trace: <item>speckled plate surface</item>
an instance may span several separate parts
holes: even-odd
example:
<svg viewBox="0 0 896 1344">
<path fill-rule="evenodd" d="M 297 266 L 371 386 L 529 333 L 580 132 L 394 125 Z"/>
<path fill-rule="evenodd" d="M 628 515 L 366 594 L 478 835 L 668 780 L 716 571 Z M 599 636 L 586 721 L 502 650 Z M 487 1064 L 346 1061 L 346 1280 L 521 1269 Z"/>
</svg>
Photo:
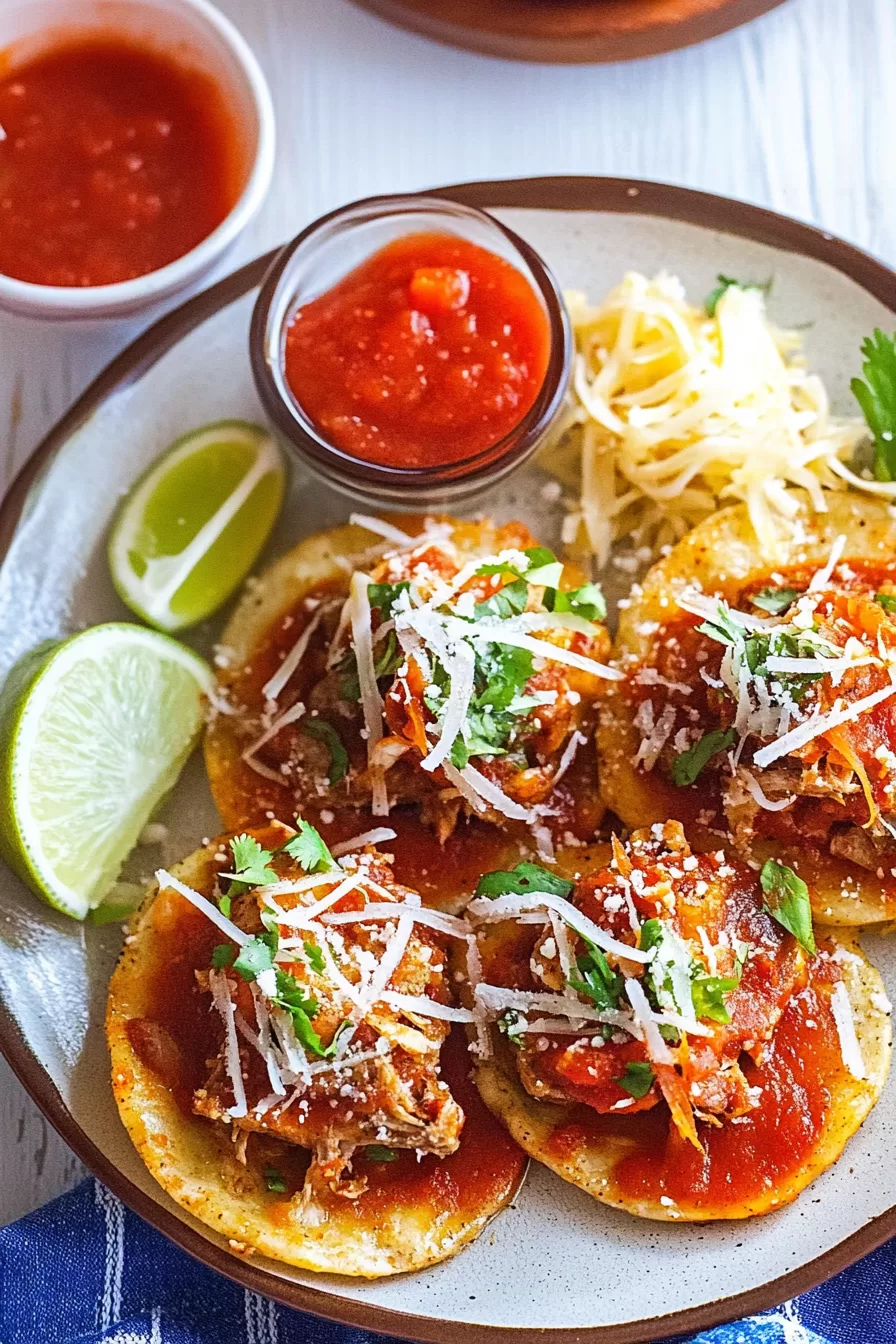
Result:
<svg viewBox="0 0 896 1344">
<path fill-rule="evenodd" d="M 146 1173 L 118 1120 L 110 1091 L 102 1022 L 107 981 L 118 950 L 120 931 L 77 925 L 41 907 L 5 869 L 0 869 L 0 1047 L 39 1105 L 82 1159 L 134 1209 L 200 1259 L 248 1286 L 320 1315 L 438 1344 L 547 1339 L 553 1344 L 642 1341 L 693 1330 L 768 1306 L 809 1287 L 896 1233 L 896 1083 L 892 1079 L 878 1106 L 841 1158 L 796 1204 L 767 1218 L 745 1223 L 680 1226 L 645 1223 L 597 1204 L 540 1168 L 533 1168 L 521 1194 L 476 1243 L 453 1260 L 420 1274 L 371 1284 L 316 1277 L 254 1258 L 244 1261 L 167 1199 Z M 112 364 L 43 444 L 0 509 L 0 673 L 38 639 L 126 615 L 112 588 L 105 564 L 104 535 L 119 495 L 175 436 L 212 418 L 260 416 L 247 359 L 247 330 L 254 294 L 266 266 L 263 258 L 168 316 Z M 861 337 L 875 325 L 894 327 L 896 275 L 842 242 L 762 210 L 675 188 L 603 179 L 543 179 L 452 188 L 447 194 L 493 210 L 543 253 L 563 284 L 600 295 L 628 269 L 675 271 L 695 296 L 708 292 L 717 272 L 774 281 L 772 311 L 783 322 L 804 326 L 809 363 L 823 374 L 836 404 L 846 410 Z M 131 866 L 137 876 L 192 849 L 218 826 L 197 756 L 166 806 L 167 846 L 138 851 Z M 297 472 L 272 554 L 305 533 L 345 518 L 349 505 Z M 483 505 L 503 517 L 520 512 L 550 538 L 558 520 L 545 516 L 533 467 Z M 865 946 L 896 995 L 896 940 L 867 935 Z M 194 640 L 206 648 L 220 626 L 211 622 Z"/>
</svg>

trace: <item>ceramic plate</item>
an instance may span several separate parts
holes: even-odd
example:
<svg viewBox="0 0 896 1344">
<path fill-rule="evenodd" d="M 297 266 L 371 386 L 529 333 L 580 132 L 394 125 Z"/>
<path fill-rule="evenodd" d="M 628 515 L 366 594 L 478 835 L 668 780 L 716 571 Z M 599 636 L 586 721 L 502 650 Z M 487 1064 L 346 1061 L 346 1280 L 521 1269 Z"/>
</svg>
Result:
<svg viewBox="0 0 896 1344">
<path fill-rule="evenodd" d="M 613 62 L 643 58 L 692 45 L 731 30 L 779 6 L 784 0 L 355 0 L 360 5 L 399 26 L 450 45 L 508 59 L 564 64 Z"/>
<path fill-rule="evenodd" d="M 896 1078 L 841 1160 L 794 1204 L 774 1215 L 747 1223 L 673 1226 L 640 1221 L 593 1201 L 536 1165 L 517 1199 L 475 1244 L 452 1260 L 419 1274 L 371 1283 L 317 1277 L 255 1258 L 244 1261 L 167 1199 L 148 1175 L 120 1125 L 111 1094 L 102 1025 L 106 988 L 121 936 L 117 929 L 77 925 L 45 909 L 5 871 L 0 879 L 0 1047 L 38 1104 L 75 1151 L 126 1203 L 197 1257 L 252 1288 L 323 1316 L 437 1344 L 545 1340 L 553 1344 L 643 1341 L 701 1328 L 778 1302 L 833 1273 L 896 1232 Z M 0 510 L 0 673 L 33 643 L 92 623 L 129 617 L 114 594 L 105 563 L 104 535 L 119 496 L 174 437 L 205 421 L 226 417 L 260 418 L 247 357 L 247 324 L 266 259 L 259 260 L 162 320 L 106 371 L 43 444 Z M 836 406 L 849 410 L 848 378 L 857 366 L 860 339 L 876 325 L 894 328 L 896 275 L 840 241 L 768 212 L 679 189 L 614 180 L 556 179 L 456 187 L 446 194 L 493 210 L 542 252 L 563 283 L 600 296 L 629 268 L 677 272 L 693 296 L 708 292 L 717 272 L 773 282 L 771 308 L 780 321 L 804 327 L 809 364 L 823 374 Z M 218 825 L 197 756 L 166 806 L 167 848 L 137 850 L 136 875 L 190 851 Z M 272 554 L 307 532 L 344 519 L 348 505 L 297 471 Z M 528 512 L 540 496 L 530 470 L 484 505 L 501 516 Z M 896 941 L 867 936 L 866 947 L 896 996 Z M 195 641 L 207 648 L 219 626 L 211 624 Z"/>
</svg>

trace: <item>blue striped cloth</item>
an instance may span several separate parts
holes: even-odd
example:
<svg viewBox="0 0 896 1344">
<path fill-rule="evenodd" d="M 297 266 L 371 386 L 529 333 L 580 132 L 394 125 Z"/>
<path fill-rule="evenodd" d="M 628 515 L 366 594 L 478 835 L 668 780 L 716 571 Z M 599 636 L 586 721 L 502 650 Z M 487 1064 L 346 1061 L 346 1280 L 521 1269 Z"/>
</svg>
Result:
<svg viewBox="0 0 896 1344">
<path fill-rule="evenodd" d="M 358 1329 L 339 1326 L 281 1307 L 205 1269 L 129 1211 L 99 1183 L 89 1179 L 72 1192 L 0 1232 L 0 1344 L 384 1344 L 383 1338 Z M 896 1344 L 896 1240 L 822 1286 L 773 1311 L 691 1337 L 691 1344 Z"/>
</svg>

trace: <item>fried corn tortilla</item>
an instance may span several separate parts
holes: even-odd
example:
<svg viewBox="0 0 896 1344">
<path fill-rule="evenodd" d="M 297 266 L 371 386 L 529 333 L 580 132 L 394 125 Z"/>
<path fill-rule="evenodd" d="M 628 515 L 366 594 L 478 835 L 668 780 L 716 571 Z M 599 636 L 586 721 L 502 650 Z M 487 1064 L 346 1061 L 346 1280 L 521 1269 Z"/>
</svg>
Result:
<svg viewBox="0 0 896 1344">
<path fill-rule="evenodd" d="M 546 909 L 560 912 L 574 969 L 564 975 L 557 919 L 545 932 L 512 912 L 517 897 L 476 898 L 468 911 L 478 921 L 482 979 L 476 995 L 491 1010 L 490 1051 L 476 1063 L 476 1081 L 484 1101 L 528 1154 L 595 1198 L 641 1217 L 674 1221 L 737 1219 L 766 1213 L 789 1202 L 836 1159 L 879 1097 L 890 1065 L 891 1025 L 884 985 L 850 930 L 825 930 L 814 951 L 810 924 L 802 925 L 803 946 L 770 911 L 754 870 L 717 855 L 694 856 L 677 822 L 634 834 L 630 843 L 560 855 Z M 649 937 L 655 958 L 642 966 L 629 961 L 618 944 L 644 949 Z M 577 878 L 567 895 L 578 913 L 558 903 L 558 877 Z M 562 1024 L 575 988 L 575 1009 L 592 1019 Z M 607 954 L 593 941 L 608 934 L 616 940 Z M 639 942 L 628 921 L 642 920 Z M 538 909 L 537 892 L 521 907 Z M 794 923 L 792 902 L 781 918 Z M 641 1008 L 630 986 L 641 985 Z"/>
<path fill-rule="evenodd" d="M 760 556 L 745 505 L 725 509 L 699 525 L 651 569 L 620 614 L 614 656 L 627 681 L 610 686 L 601 707 L 597 749 L 603 798 L 626 825 L 635 827 L 675 817 L 685 823 L 695 844 L 729 843 L 760 862 L 773 854 L 794 868 L 811 887 L 815 920 L 834 925 L 859 926 L 896 917 L 896 766 L 896 695 L 892 696 L 896 642 L 896 558 L 896 523 L 885 505 L 851 495 L 828 494 L 826 514 L 811 513 L 795 491 L 798 539 L 789 543 L 773 565 Z M 713 637 L 694 633 L 702 617 L 711 624 L 716 597 L 749 621 L 740 646 L 760 669 L 761 683 L 745 670 L 747 702 L 729 665 L 727 691 L 723 685 L 724 659 L 732 654 L 723 628 Z M 775 743 L 816 712 L 832 723 L 831 732 L 798 745 L 763 769 L 751 758 L 775 753 Z M 762 674 L 762 639 L 777 639 L 775 671 Z M 764 725 L 757 690 L 775 703 Z M 867 707 L 845 722 L 840 710 L 861 701 Z M 736 725 L 749 708 L 752 722 L 744 737 Z M 736 780 L 727 761 L 736 753 Z M 813 613 L 813 583 L 820 603 Z M 842 670 L 849 655 L 856 666 Z"/>
<path fill-rule="evenodd" d="M 213 795 L 227 827 L 264 823 L 264 817 L 363 809 L 384 817 L 391 806 L 414 806 L 442 841 L 469 815 L 511 832 L 591 835 L 601 816 L 593 741 L 597 698 L 606 683 L 587 668 L 600 667 L 609 651 L 600 595 L 574 567 L 534 559 L 545 552 L 521 523 L 402 520 L 414 542 L 398 543 L 351 525 L 308 537 L 251 584 L 221 637 L 216 711 L 206 737 L 205 758 Z M 435 744 L 452 715 L 444 706 L 460 691 L 465 669 L 474 683 L 463 724 L 468 750 L 458 736 L 451 756 L 438 769 L 420 764 Z M 371 575 L 371 585 L 361 583 L 372 637 L 371 672 L 374 726 L 368 724 L 353 614 L 360 595 L 350 585 L 352 573 Z M 459 632 L 482 631 L 508 618 L 533 622 L 518 633 L 537 638 L 537 648 L 467 642 L 453 658 Z M 413 586 L 415 604 L 449 590 L 447 603 L 418 616 L 418 606 L 403 613 L 414 634 L 395 638 L 401 604 Z M 586 617 L 556 605 L 571 591 L 597 594 Z M 518 571 L 544 572 L 542 581 L 527 581 L 494 561 L 509 556 Z M 559 646 L 579 663 L 538 659 L 538 650 Z M 494 605 L 486 622 L 472 611 L 491 600 Z M 551 580 L 563 595 L 545 606 Z M 450 584 L 463 571 L 456 594 Z"/>
<path fill-rule="evenodd" d="M 370 1278 L 419 1269 L 446 1258 L 474 1239 L 512 1196 L 524 1174 L 525 1158 L 485 1109 L 469 1080 L 466 1052 L 456 1029 L 440 1052 L 445 1082 L 434 1072 L 418 1092 L 432 1117 L 439 1107 L 438 1131 L 424 1115 L 410 1114 L 400 1095 L 382 1118 L 379 1138 L 351 1108 L 333 1083 L 334 1112 L 319 1098 L 316 1115 L 333 1116 L 333 1132 L 316 1138 L 315 1154 L 293 1141 L 315 1109 L 300 1112 L 301 1102 L 230 1122 L 225 1108 L 232 1098 L 222 1067 L 221 1023 L 208 995 L 208 968 L 223 934 L 174 889 L 152 890 L 135 919 L 110 987 L 106 1022 L 114 1093 L 121 1119 L 151 1174 L 174 1200 L 226 1240 L 237 1255 L 256 1252 L 301 1268 Z M 195 891 L 214 899 L 224 843 L 216 840 L 178 865 L 171 876 Z M 415 1026 L 396 1011 L 381 1028 L 413 1050 L 433 1050 L 449 1024 L 418 1017 Z M 293 833 L 274 826 L 254 836 L 273 850 Z M 424 927 L 409 975 L 430 959 Z M 256 1078 L 244 1047 L 244 1075 L 248 1091 Z M 312 1021 L 318 1028 L 329 1010 L 325 994 Z M 396 1045 L 390 1058 L 414 1059 Z M 342 1168 L 354 1157 L 351 1181 Z M 429 1153 L 418 1160 L 415 1143 Z"/>
</svg>

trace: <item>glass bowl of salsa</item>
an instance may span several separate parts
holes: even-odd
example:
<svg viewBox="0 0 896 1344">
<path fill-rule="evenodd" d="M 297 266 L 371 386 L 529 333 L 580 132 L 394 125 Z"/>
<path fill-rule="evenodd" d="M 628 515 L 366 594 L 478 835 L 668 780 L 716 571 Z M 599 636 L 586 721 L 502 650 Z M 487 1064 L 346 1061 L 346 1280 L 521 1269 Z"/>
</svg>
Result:
<svg viewBox="0 0 896 1344">
<path fill-rule="evenodd" d="M 271 181 L 274 149 L 274 116 L 268 87 L 255 57 L 235 27 L 206 0 L 14 0 L 0 11 L 0 308 L 32 316 L 65 319 L 119 317 L 150 307 L 194 284 L 221 258 L 259 208 Z"/>
<path fill-rule="evenodd" d="M 399 195 L 367 199 L 337 210 L 314 223 L 281 251 L 262 284 L 250 327 L 250 357 L 258 391 L 270 419 L 300 461 L 337 489 L 364 503 L 410 511 L 448 505 L 481 493 L 526 460 L 539 446 L 562 406 L 570 374 L 573 349 L 569 322 L 557 282 L 541 257 L 509 228 L 484 211 L 434 196 Z"/>
</svg>

